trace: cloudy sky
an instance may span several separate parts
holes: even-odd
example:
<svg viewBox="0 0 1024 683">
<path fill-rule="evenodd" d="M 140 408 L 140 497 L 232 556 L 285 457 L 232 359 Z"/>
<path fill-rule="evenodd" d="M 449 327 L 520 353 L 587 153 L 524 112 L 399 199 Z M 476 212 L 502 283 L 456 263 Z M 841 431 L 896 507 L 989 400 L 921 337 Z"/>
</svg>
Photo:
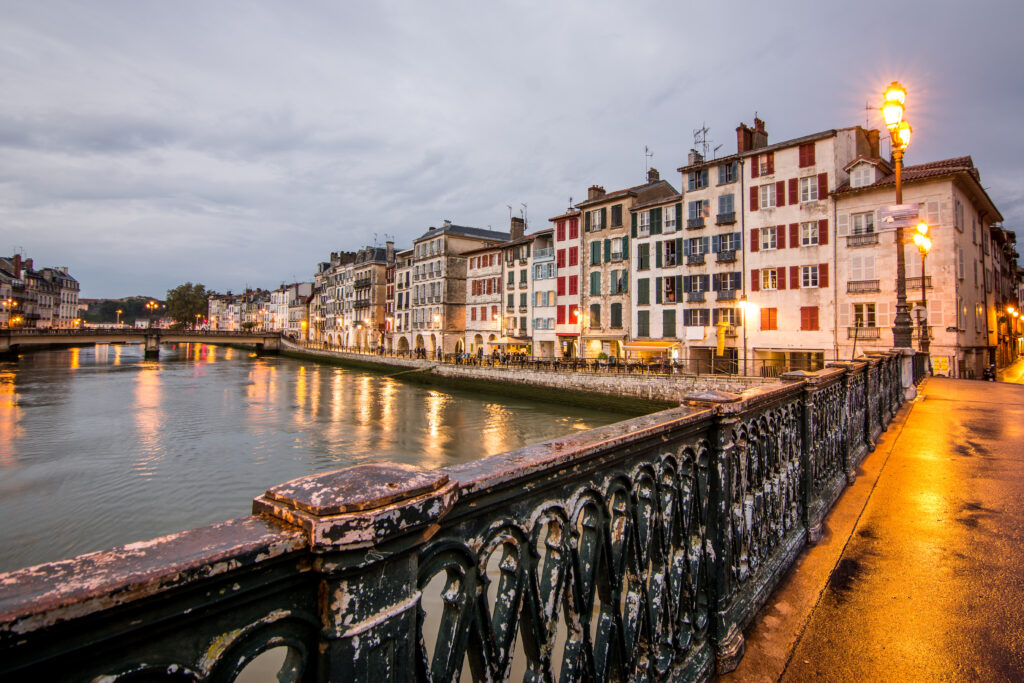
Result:
<svg viewBox="0 0 1024 683">
<path fill-rule="evenodd" d="M 907 164 L 971 154 L 1009 228 L 1024 226 L 1024 49 L 1019 38 L 1024 2 L 934 2 L 879 3 L 368 2 L 77 2 L 0 0 L 0 253 L 23 252 L 41 265 L 69 265 L 87 297 L 158 295 L 187 280 L 221 291 L 307 279 L 332 250 L 355 249 L 393 236 L 400 247 L 442 220 L 507 230 L 510 204 L 538 229 L 596 182 L 611 190 L 643 182 L 645 145 L 655 152 L 651 162 L 676 186 L 695 129 L 706 123 L 721 154 L 735 152 L 735 127 L 759 114 L 775 142 L 834 127 L 880 123 L 875 108 L 886 83 L 899 78 L 909 88 L 908 117 L 916 131 Z M 900 41 L 891 40 L 892 25 L 903 29 Z"/>
</svg>

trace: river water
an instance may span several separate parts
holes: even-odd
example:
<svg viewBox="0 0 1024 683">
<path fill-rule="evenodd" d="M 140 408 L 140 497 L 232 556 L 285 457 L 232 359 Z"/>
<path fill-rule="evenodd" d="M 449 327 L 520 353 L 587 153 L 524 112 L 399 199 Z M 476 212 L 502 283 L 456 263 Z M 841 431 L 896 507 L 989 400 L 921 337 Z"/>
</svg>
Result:
<svg viewBox="0 0 1024 683">
<path fill-rule="evenodd" d="M 254 498 L 270 486 L 301 476 L 368 462 L 393 461 L 438 468 L 622 420 L 619 414 L 415 385 L 381 375 L 281 357 L 257 358 L 245 351 L 202 345 L 163 346 L 159 361 L 143 360 L 141 346 L 114 345 L 27 353 L 16 361 L 0 362 L 0 572 L 56 560 L 246 515 Z"/>
</svg>

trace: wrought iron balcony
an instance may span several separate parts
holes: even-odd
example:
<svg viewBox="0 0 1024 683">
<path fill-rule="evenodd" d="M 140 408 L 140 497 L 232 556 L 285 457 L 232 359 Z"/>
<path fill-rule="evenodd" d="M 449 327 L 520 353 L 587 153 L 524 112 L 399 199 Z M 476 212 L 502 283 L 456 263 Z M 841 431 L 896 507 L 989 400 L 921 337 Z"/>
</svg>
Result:
<svg viewBox="0 0 1024 683">
<path fill-rule="evenodd" d="M 875 245 L 879 243 L 878 233 L 865 233 L 861 234 L 848 235 L 847 239 L 847 247 L 858 247 L 862 246 Z"/>
<path fill-rule="evenodd" d="M 693 254 L 688 254 L 686 258 L 686 265 L 703 265 L 705 262 L 705 255 L 702 253 L 695 253 Z"/>
<path fill-rule="evenodd" d="M 918 277 L 906 277 L 906 288 L 909 294 L 916 290 L 921 290 L 921 279 L 919 275 Z M 925 289 L 932 289 L 932 276 L 925 276 Z"/>
<path fill-rule="evenodd" d="M 687 302 L 705 302 L 705 291 L 692 291 L 687 293 Z"/>
<path fill-rule="evenodd" d="M 534 250 L 533 256 L 535 261 L 548 260 L 554 258 L 554 250 L 553 246 L 548 248 L 543 248 Z"/>
<path fill-rule="evenodd" d="M 879 280 L 852 280 L 847 282 L 847 293 L 871 293 L 880 291 Z"/>
<path fill-rule="evenodd" d="M 519 284 L 519 289 L 523 289 L 527 288 L 529 282 L 525 281 L 520 281 Z"/>
<path fill-rule="evenodd" d="M 730 289 L 725 289 L 717 291 L 717 301 L 728 301 L 736 299 L 736 290 Z"/>
<path fill-rule="evenodd" d="M 697 229 L 705 227 L 705 219 L 702 217 L 698 218 L 692 218 L 688 219 L 686 225 L 687 229 Z"/>
<path fill-rule="evenodd" d="M 721 263 L 727 263 L 736 261 L 736 250 L 724 250 L 718 252 L 716 256 L 716 262 Z"/>
<path fill-rule="evenodd" d="M 623 255 L 621 251 L 620 252 L 616 252 L 612 251 L 609 259 L 613 262 L 621 261 L 623 259 Z"/>
<path fill-rule="evenodd" d="M 873 326 L 868 327 L 863 326 L 859 327 L 848 327 L 848 339 L 869 340 L 875 340 L 880 338 L 880 328 Z"/>
<path fill-rule="evenodd" d="M 727 213 L 720 213 L 716 215 L 716 224 L 720 225 L 733 224 L 736 222 L 736 216 L 735 212 L 729 212 Z"/>
</svg>

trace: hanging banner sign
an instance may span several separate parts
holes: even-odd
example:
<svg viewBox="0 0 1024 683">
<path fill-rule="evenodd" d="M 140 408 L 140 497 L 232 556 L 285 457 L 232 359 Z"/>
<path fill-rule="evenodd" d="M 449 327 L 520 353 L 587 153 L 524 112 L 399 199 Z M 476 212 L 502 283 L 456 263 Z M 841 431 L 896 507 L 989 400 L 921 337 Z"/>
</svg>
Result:
<svg viewBox="0 0 1024 683">
<path fill-rule="evenodd" d="M 879 208 L 878 221 L 875 227 L 875 232 L 881 232 L 890 230 L 894 230 L 900 227 L 907 228 L 915 228 L 919 221 L 919 208 L 918 204 L 894 204 Z"/>
</svg>

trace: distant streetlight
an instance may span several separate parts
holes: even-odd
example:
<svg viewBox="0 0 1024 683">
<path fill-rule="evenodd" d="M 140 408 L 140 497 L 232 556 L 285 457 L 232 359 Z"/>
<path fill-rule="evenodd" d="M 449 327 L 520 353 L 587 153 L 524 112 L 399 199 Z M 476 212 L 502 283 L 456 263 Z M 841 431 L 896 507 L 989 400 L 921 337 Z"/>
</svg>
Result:
<svg viewBox="0 0 1024 683">
<path fill-rule="evenodd" d="M 153 321 L 152 316 L 155 311 L 160 307 L 155 301 L 151 300 L 144 306 L 149 312 L 149 327 L 153 327 Z"/>
<path fill-rule="evenodd" d="M 744 361 L 743 372 L 744 376 L 748 376 L 747 325 L 747 321 L 750 310 L 758 310 L 758 305 L 746 300 L 745 296 L 737 303 L 742 313 L 742 318 L 741 322 L 743 330 L 743 355 Z"/>
<path fill-rule="evenodd" d="M 116 322 L 117 326 L 120 326 L 120 317 L 123 312 L 123 310 L 121 309 L 117 309 L 116 312 L 117 317 Z"/>
<path fill-rule="evenodd" d="M 920 331 L 921 335 L 919 346 L 920 352 L 928 357 L 929 373 L 931 372 L 930 349 L 930 339 L 927 325 L 926 272 L 926 258 L 932 246 L 932 241 L 929 235 L 929 225 L 925 222 L 920 220 L 914 235 L 914 240 L 918 247 L 921 257 L 921 283 L 922 309 L 920 317 Z"/>
<path fill-rule="evenodd" d="M 897 205 L 902 204 L 902 192 L 901 177 L 904 153 L 909 145 L 912 129 L 909 123 L 902 118 L 905 111 L 906 90 L 900 83 L 893 81 L 885 91 L 883 104 L 881 109 L 886 125 L 890 132 L 895 173 L 896 201 Z M 894 348 L 912 348 L 912 320 L 909 314 L 906 293 L 906 269 L 904 249 L 904 234 L 902 225 L 897 225 L 896 232 L 897 262 L 897 293 L 896 314 L 893 327 Z"/>
</svg>

